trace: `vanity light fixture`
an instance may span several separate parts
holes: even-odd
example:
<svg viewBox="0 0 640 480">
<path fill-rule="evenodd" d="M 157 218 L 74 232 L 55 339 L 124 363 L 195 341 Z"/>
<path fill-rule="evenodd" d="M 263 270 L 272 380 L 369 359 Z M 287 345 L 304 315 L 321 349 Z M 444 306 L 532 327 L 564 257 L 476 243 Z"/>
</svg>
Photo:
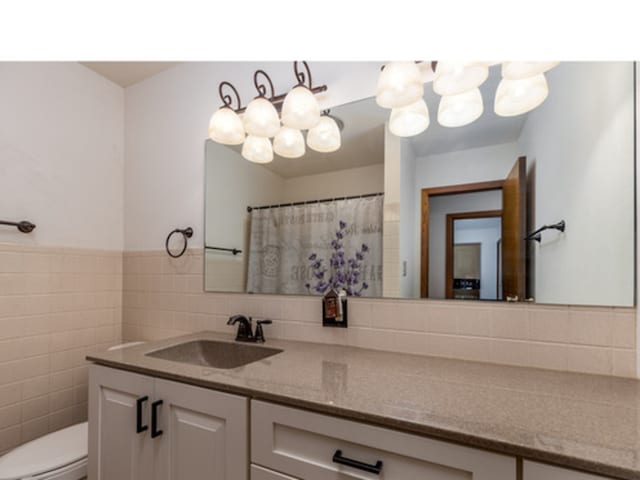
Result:
<svg viewBox="0 0 640 480">
<path fill-rule="evenodd" d="M 242 149 L 242 156 L 249 161 L 256 163 L 270 163 L 273 159 L 273 151 L 271 143 L 267 137 L 248 135 L 245 140 Z"/>
<path fill-rule="evenodd" d="M 422 78 L 422 74 L 416 63 L 412 61 L 398 61 L 396 62 L 391 62 L 383 66 L 378 82 L 376 92 L 376 101 L 378 105 L 384 108 L 402 108 L 415 102 L 424 95 L 424 82 Z"/>
<path fill-rule="evenodd" d="M 489 75 L 489 68 L 486 62 L 438 61 L 434 70 L 433 91 L 442 96 L 460 94 L 474 89 L 482 85 Z"/>
<path fill-rule="evenodd" d="M 443 95 L 440 101 L 438 111 L 438 122 L 445 127 L 460 127 L 471 123 L 481 116 L 483 112 L 483 102 L 480 90 L 476 87 L 468 91 L 453 95 Z"/>
<path fill-rule="evenodd" d="M 292 62 L 297 83 L 288 94 L 275 95 L 273 84 L 267 73 L 262 70 L 254 71 L 254 85 L 259 95 L 244 108 L 237 90 L 231 83 L 224 81 L 219 84 L 219 94 L 223 105 L 212 115 L 209 126 L 209 137 L 218 143 L 229 145 L 243 145 L 242 154 L 248 160 L 259 163 L 267 163 L 272 161 L 274 148 L 271 144 L 270 138 L 277 137 L 276 153 L 289 158 L 295 158 L 304 154 L 304 140 L 302 144 L 302 153 L 300 153 L 300 140 L 302 133 L 298 136 L 291 129 L 304 130 L 313 128 L 320 123 L 320 108 L 314 94 L 326 91 L 327 85 L 313 87 L 311 73 L 307 62 Z M 282 122 L 289 130 L 281 128 L 278 111 L 282 111 Z M 305 70 L 300 70 L 299 63 L 303 66 Z"/>
<path fill-rule="evenodd" d="M 502 66 L 502 77 L 496 93 L 494 109 L 496 114 L 500 116 L 513 116 L 525 113 L 539 106 L 548 96 L 548 85 L 544 73 L 557 65 L 560 62 L 504 62 Z"/>
<path fill-rule="evenodd" d="M 271 102 L 265 97 L 266 89 L 259 90 L 259 96 L 253 99 L 248 105 L 244 114 L 243 121 L 243 125 L 245 130 L 248 135 L 253 135 L 263 137 L 273 137 L 280 131 L 280 121 L 277 110 Z M 258 69 L 255 73 L 256 76 L 262 74 L 271 82 L 265 72 Z"/>
<path fill-rule="evenodd" d="M 345 124 L 339 119 L 330 115 L 330 111 L 326 110 L 322 112 L 321 121 L 307 132 L 307 145 L 312 149 L 318 152 L 325 153 L 329 153 L 338 150 L 341 146 L 341 137 L 340 132 Z"/>
<path fill-rule="evenodd" d="M 273 151 L 284 158 L 298 158 L 303 156 L 306 150 L 305 145 L 305 141 L 301 131 L 290 127 L 282 126 L 280 130 L 273 140 Z"/>
<path fill-rule="evenodd" d="M 408 137 L 416 135 L 426 130 L 430 124 L 430 120 L 428 108 L 423 98 L 420 98 L 411 104 L 404 107 L 396 108 L 392 109 L 390 117 L 389 126 L 390 131 L 394 134 L 401 137 Z"/>
<path fill-rule="evenodd" d="M 479 88 L 486 80 L 489 74 L 490 62 L 432 61 L 431 66 L 433 73 L 433 91 L 441 96 L 438 111 L 438 123 L 446 127 L 460 127 L 471 123 L 480 117 L 484 110 L 482 95 Z M 376 97 L 377 105 L 392 109 L 388 129 L 397 136 L 408 137 L 422 133 L 429 125 L 429 113 L 423 98 L 423 82 L 417 62 L 391 62 L 383 66 L 378 82 Z M 560 62 L 504 62 L 502 66 L 502 79 L 497 89 L 494 107 L 495 113 L 501 116 L 510 116 L 523 114 L 540 105 L 548 96 L 548 87 L 544 73 L 557 65 Z"/>
</svg>

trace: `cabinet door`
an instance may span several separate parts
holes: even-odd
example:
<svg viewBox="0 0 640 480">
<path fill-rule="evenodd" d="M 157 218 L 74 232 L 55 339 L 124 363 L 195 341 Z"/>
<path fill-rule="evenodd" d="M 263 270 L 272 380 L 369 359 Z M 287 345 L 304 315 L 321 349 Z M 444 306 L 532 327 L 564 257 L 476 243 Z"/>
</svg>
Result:
<svg viewBox="0 0 640 480">
<path fill-rule="evenodd" d="M 143 403 L 141 423 L 147 425 L 149 421 L 149 406 L 153 393 L 153 379 L 149 377 L 91 364 L 89 378 L 89 453 L 88 478 L 95 480 L 153 480 L 153 453 L 148 430 L 136 434 L 137 412 L 137 400 L 146 396 L 150 399 Z"/>
<path fill-rule="evenodd" d="M 159 428 L 164 432 L 154 440 L 160 440 L 156 456 L 155 480 L 248 480 L 248 400 L 242 397 L 168 381 L 156 379 L 155 388 L 155 398 L 163 401 L 159 411 Z"/>
<path fill-rule="evenodd" d="M 580 472 L 553 466 L 529 461 L 523 461 L 523 480 L 613 480 L 608 477 L 604 477 Z"/>
</svg>

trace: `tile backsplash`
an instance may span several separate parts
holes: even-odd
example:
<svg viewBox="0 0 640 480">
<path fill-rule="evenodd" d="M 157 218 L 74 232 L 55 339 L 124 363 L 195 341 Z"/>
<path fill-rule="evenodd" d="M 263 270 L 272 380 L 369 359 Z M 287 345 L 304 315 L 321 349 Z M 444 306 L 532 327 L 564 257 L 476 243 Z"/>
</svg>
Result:
<svg viewBox="0 0 640 480">
<path fill-rule="evenodd" d="M 320 320 L 321 303 L 317 297 L 203 293 L 203 253 L 192 249 L 179 259 L 169 258 L 164 251 L 121 252 L 8 245 L 0 244 L 0 453 L 43 434 L 85 419 L 87 414 L 87 367 L 84 358 L 89 351 L 104 349 L 123 340 L 153 340 L 205 329 L 232 333 L 226 322 L 230 314 L 241 313 L 275 321 L 265 328 L 265 337 L 339 344 L 424 355 L 430 355 L 579 372 L 636 377 L 636 309 L 629 308 L 576 307 L 411 300 L 349 299 L 349 329 L 322 328 Z"/>
<path fill-rule="evenodd" d="M 349 329 L 322 328 L 320 321 L 321 304 L 318 298 L 233 294 L 203 293 L 203 260 L 201 251 L 190 250 L 183 258 L 171 259 L 162 251 L 124 252 L 123 264 L 123 335 L 125 340 L 151 340 L 205 329 L 229 333 L 233 330 L 225 324 L 230 314 L 240 313 L 274 320 L 274 324 L 265 328 L 265 337 L 339 344 L 386 350 L 560 370 L 631 377 L 636 377 L 636 311 L 632 308 L 519 305 L 499 303 L 410 300 L 349 299 Z"/>
<path fill-rule="evenodd" d="M 87 368 L 84 356 L 94 349 L 101 350 L 121 340 L 122 284 L 122 253 L 80 249 L 32 247 L 0 244 L 0 454 L 15 446 L 47 433 L 86 419 L 87 413 Z"/>
</svg>

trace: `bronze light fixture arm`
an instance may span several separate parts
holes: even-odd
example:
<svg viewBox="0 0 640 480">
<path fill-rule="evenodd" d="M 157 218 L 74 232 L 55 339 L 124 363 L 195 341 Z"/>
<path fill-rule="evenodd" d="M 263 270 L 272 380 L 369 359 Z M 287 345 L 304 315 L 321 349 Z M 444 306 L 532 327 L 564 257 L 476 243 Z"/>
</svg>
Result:
<svg viewBox="0 0 640 480">
<path fill-rule="evenodd" d="M 274 106 L 276 110 L 280 111 L 287 93 L 276 95 L 273 83 L 268 74 L 264 70 L 258 69 L 254 74 L 254 85 L 259 97 L 267 98 Z M 222 108 L 227 107 L 239 114 L 246 112 L 246 106 L 242 106 L 239 94 L 235 87 L 229 81 L 222 81 L 219 86 L 219 93 L 222 104 Z M 312 78 L 309 66 L 306 61 L 298 62 L 294 62 L 294 73 L 298 83 L 294 86 L 305 86 L 314 94 L 327 91 L 328 87 L 324 85 L 314 87 L 312 83 Z M 233 106 L 233 98 L 231 92 L 235 95 L 236 104 Z M 224 92 L 224 87 L 231 90 L 230 94 Z M 304 71 L 299 68 L 299 62 L 304 66 Z M 271 94 L 270 98 L 267 95 L 269 90 Z M 260 77 L 264 77 L 261 82 Z"/>
</svg>

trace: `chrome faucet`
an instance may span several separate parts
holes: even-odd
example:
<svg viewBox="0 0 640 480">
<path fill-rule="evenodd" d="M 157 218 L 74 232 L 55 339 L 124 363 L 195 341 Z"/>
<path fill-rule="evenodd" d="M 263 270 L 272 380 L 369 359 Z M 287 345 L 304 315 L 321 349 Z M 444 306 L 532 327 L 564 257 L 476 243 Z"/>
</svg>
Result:
<svg viewBox="0 0 640 480">
<path fill-rule="evenodd" d="M 238 341 L 243 342 L 264 343 L 265 341 L 262 325 L 265 324 L 271 324 L 272 320 L 263 320 L 257 321 L 255 336 L 252 330 L 252 318 L 248 316 L 248 318 L 243 315 L 234 315 L 229 318 L 227 325 L 232 325 L 239 324 L 235 340 Z"/>
</svg>

